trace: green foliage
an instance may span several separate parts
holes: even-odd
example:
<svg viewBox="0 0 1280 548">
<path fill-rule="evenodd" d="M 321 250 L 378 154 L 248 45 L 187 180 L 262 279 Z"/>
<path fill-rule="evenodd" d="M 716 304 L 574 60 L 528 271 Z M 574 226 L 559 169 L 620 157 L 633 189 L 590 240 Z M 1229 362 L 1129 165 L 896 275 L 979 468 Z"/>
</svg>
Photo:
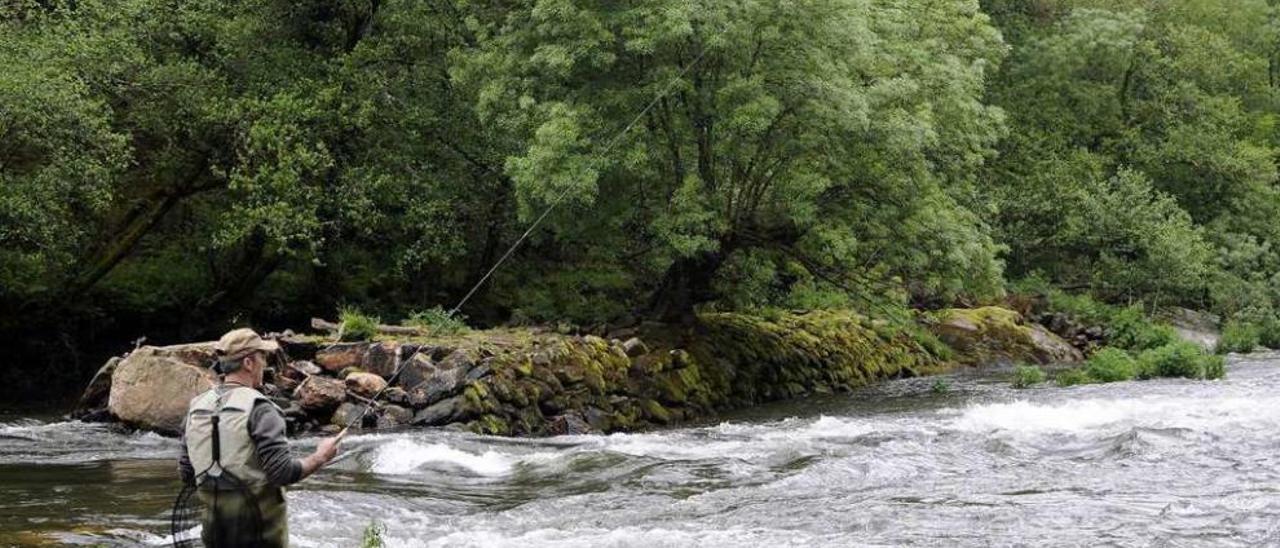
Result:
<svg viewBox="0 0 1280 548">
<path fill-rule="evenodd" d="M 1084 367 L 1085 373 L 1091 380 L 1103 383 L 1132 380 L 1137 377 L 1138 369 L 1137 363 L 1129 353 L 1117 348 L 1108 347 L 1100 350 L 1090 357 Z"/>
<path fill-rule="evenodd" d="M 1104 327 L 1108 345 L 1135 352 L 1167 345 L 1177 340 L 1177 334 L 1171 326 L 1152 321 L 1138 305 L 1120 307 L 1103 303 L 1085 294 L 1074 295 L 1052 288 L 1042 289 L 1046 295 L 1049 310 L 1067 314 L 1085 325 L 1095 325 Z"/>
<path fill-rule="evenodd" d="M 372 340 L 378 333 L 377 329 L 380 322 L 379 318 L 366 315 L 355 308 L 345 307 L 339 312 L 340 330 L 340 341 L 365 341 Z"/>
<path fill-rule="evenodd" d="M 1273 316 L 1263 320 L 1258 324 L 1259 344 L 1264 347 L 1270 349 L 1280 349 L 1280 319 Z"/>
<path fill-rule="evenodd" d="M 999 213 L 996 224 L 999 241 L 1010 246 L 1009 270 L 1017 276 L 1040 272 L 1053 283 L 1089 286 L 1092 292 L 1113 301 L 1210 306 L 1229 316 L 1256 305 L 1271 310 L 1280 300 L 1273 278 L 1280 269 L 1280 232 L 1271 221 L 1280 210 L 1275 153 L 1280 135 L 1275 129 L 1274 50 L 1274 35 L 1274 8 L 1264 1 L 1176 0 L 1165 3 L 1134 2 L 1106 3 L 1084 0 L 1025 3 L 985 0 L 1015 51 L 996 79 L 991 98 L 1008 112 L 1013 134 L 1002 143 L 999 160 L 989 165 L 995 191 L 988 196 Z"/>
<path fill-rule="evenodd" d="M 377 520 L 369 522 L 371 523 L 364 529 L 361 544 L 361 548 L 382 548 L 385 544 L 383 537 L 386 531 L 386 526 Z"/>
<path fill-rule="evenodd" d="M 931 392 L 935 394 L 945 394 L 951 391 L 951 386 L 949 381 L 943 378 L 939 378 L 934 381 L 931 386 Z"/>
<path fill-rule="evenodd" d="M 1046 375 L 1040 367 L 1032 365 L 1020 365 L 1015 368 L 1012 384 L 1014 388 L 1021 389 L 1028 388 L 1034 385 L 1042 383 L 1046 380 Z"/>
<path fill-rule="evenodd" d="M 1218 354 L 1234 353 L 1245 353 L 1252 352 L 1260 345 L 1262 330 L 1258 325 L 1244 321 L 1234 320 L 1226 323 L 1222 330 L 1220 338 L 1215 349 Z"/>
<path fill-rule="evenodd" d="M 1093 381 L 1083 369 L 1074 368 L 1060 371 L 1056 376 L 1055 381 L 1059 387 L 1067 387 L 1084 384 L 1088 384 Z"/>
<path fill-rule="evenodd" d="M 432 308 L 414 313 L 405 321 L 405 325 L 423 328 L 433 335 L 453 335 L 468 332 L 469 328 L 465 321 L 465 316 L 453 315 L 438 305 Z"/>
<path fill-rule="evenodd" d="M 1224 360 L 1219 356 L 1211 355 L 1193 343 L 1181 341 L 1142 352 L 1137 359 L 1140 378 L 1166 377 L 1178 377 L 1196 379 L 1212 379 L 1221 378 L 1224 373 Z"/>
<path fill-rule="evenodd" d="M 461 297 L 515 240 L 525 242 L 467 305 L 476 323 L 571 321 L 584 326 L 648 316 L 686 320 L 695 309 L 852 308 L 872 313 L 989 302 L 1000 297 L 1006 276 L 1042 276 L 1052 285 L 1082 287 L 1101 301 L 1136 305 L 1119 311 L 1089 302 L 1069 303 L 1107 327 L 1114 345 L 1137 352 L 1169 345 L 1172 334 L 1140 313 L 1177 304 L 1259 322 L 1280 312 L 1280 194 L 1275 158 L 1280 144 L 1280 103 L 1275 92 L 1276 9 L 1264 0 L 1053 1 L 969 0 L 655 1 L 621 4 L 548 0 L 521 3 L 337 2 L 323 5 L 269 0 L 245 4 L 86 0 L 10 3 L 0 8 L 0 295 L 0 334 L 24 342 L 23 354 L 60 362 L 61 339 L 164 325 L 183 333 L 235 319 L 281 324 L 351 303 L 397 315 Z M 1280 328 L 1259 325 L 1262 344 L 1280 345 Z M 555 204 L 536 231 L 524 230 Z"/>
</svg>

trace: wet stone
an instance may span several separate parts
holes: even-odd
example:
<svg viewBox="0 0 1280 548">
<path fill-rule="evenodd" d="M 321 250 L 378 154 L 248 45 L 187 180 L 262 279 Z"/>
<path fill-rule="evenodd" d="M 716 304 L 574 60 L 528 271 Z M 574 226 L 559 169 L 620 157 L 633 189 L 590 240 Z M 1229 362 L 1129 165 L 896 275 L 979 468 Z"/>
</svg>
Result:
<svg viewBox="0 0 1280 548">
<path fill-rule="evenodd" d="M 378 412 L 376 425 L 378 429 L 391 428 L 407 425 L 411 423 L 414 417 L 413 411 L 397 405 L 384 405 Z"/>
<path fill-rule="evenodd" d="M 548 428 L 548 434 L 553 435 L 583 435 L 593 433 L 592 428 L 582 416 L 576 413 L 569 413 L 571 414 L 559 415 L 551 418 Z"/>
<path fill-rule="evenodd" d="M 452 422 L 460 415 L 460 410 L 464 402 L 462 396 L 456 396 L 433 404 L 415 414 L 413 418 L 413 424 L 417 425 L 434 426 Z"/>
</svg>

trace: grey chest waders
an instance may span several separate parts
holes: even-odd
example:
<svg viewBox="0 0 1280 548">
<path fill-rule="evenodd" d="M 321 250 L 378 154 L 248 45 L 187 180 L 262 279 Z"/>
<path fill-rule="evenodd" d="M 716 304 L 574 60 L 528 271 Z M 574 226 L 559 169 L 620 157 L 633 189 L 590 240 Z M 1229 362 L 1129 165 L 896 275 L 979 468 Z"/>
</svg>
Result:
<svg viewBox="0 0 1280 548">
<path fill-rule="evenodd" d="M 235 392 L 243 389 L 234 389 L 224 394 L 213 390 L 205 406 L 194 403 L 187 419 L 187 435 L 200 437 L 194 442 L 188 441 L 188 447 L 202 452 L 188 455 L 200 469 L 192 482 L 185 485 L 174 502 L 171 517 L 171 530 L 174 547 L 256 547 L 272 545 L 264 540 L 264 522 L 259 503 L 263 495 L 263 486 L 258 477 L 242 478 L 242 476 L 257 476 L 242 464 L 229 461 L 224 463 L 224 458 L 244 458 L 243 440 L 234 440 L 224 453 L 224 436 L 229 428 L 245 428 L 243 437 L 247 437 L 247 418 L 252 409 L 253 398 L 248 398 L 248 408 L 243 407 L 244 397 L 235 397 Z M 233 470 L 241 470 L 238 476 Z"/>
</svg>

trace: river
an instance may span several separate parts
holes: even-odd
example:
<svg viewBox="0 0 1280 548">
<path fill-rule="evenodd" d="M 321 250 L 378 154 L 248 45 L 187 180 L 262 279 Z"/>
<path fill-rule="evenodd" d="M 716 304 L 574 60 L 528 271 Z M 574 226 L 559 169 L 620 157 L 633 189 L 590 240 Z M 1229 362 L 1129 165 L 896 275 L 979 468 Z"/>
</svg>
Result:
<svg viewBox="0 0 1280 548">
<path fill-rule="evenodd" d="M 936 378 L 898 380 L 850 394 L 773 405 L 726 416 L 716 422 L 648 433 L 522 440 L 431 430 L 350 437 L 340 462 L 288 492 L 293 546 L 354 546 L 370 521 L 384 523 L 388 546 L 470 547 L 733 546 L 1280 546 L 1280 354 L 1232 357 L 1223 381 L 1159 380 L 1061 388 L 1010 389 L 1006 373 L 970 373 L 945 377 L 949 391 L 932 391 Z M 174 492 L 176 441 L 149 434 L 119 434 L 104 426 L 9 416 L 0 421 L 0 545 L 46 542 L 56 544 L 164 545 L 167 509 Z M 297 450 L 307 450 L 315 441 L 300 440 Z"/>
</svg>

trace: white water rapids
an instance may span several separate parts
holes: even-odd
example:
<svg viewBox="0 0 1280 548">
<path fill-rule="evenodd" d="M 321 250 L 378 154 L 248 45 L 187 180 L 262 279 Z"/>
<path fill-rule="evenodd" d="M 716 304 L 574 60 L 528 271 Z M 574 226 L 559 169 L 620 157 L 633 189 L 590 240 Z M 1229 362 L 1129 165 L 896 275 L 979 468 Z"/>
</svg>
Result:
<svg viewBox="0 0 1280 548">
<path fill-rule="evenodd" d="M 1004 372 L 949 377 L 948 393 L 932 394 L 933 378 L 896 381 L 856 393 L 776 405 L 724 417 L 720 423 L 647 433 L 523 440 L 480 437 L 456 432 L 422 431 L 352 436 L 341 461 L 288 493 L 293 546 L 354 546 L 371 520 L 385 524 L 388 546 L 461 547 L 926 546 L 1280 546 L 1280 354 L 1232 358 L 1225 381 L 1161 380 L 1063 388 L 1010 389 Z M 101 426 L 26 419 L 0 423 L 0 483 L 10 495 L 0 500 L 0 544 L 45 539 L 60 543 L 163 544 L 166 510 L 174 486 L 172 459 L 177 443 L 154 435 L 116 434 Z"/>
</svg>

